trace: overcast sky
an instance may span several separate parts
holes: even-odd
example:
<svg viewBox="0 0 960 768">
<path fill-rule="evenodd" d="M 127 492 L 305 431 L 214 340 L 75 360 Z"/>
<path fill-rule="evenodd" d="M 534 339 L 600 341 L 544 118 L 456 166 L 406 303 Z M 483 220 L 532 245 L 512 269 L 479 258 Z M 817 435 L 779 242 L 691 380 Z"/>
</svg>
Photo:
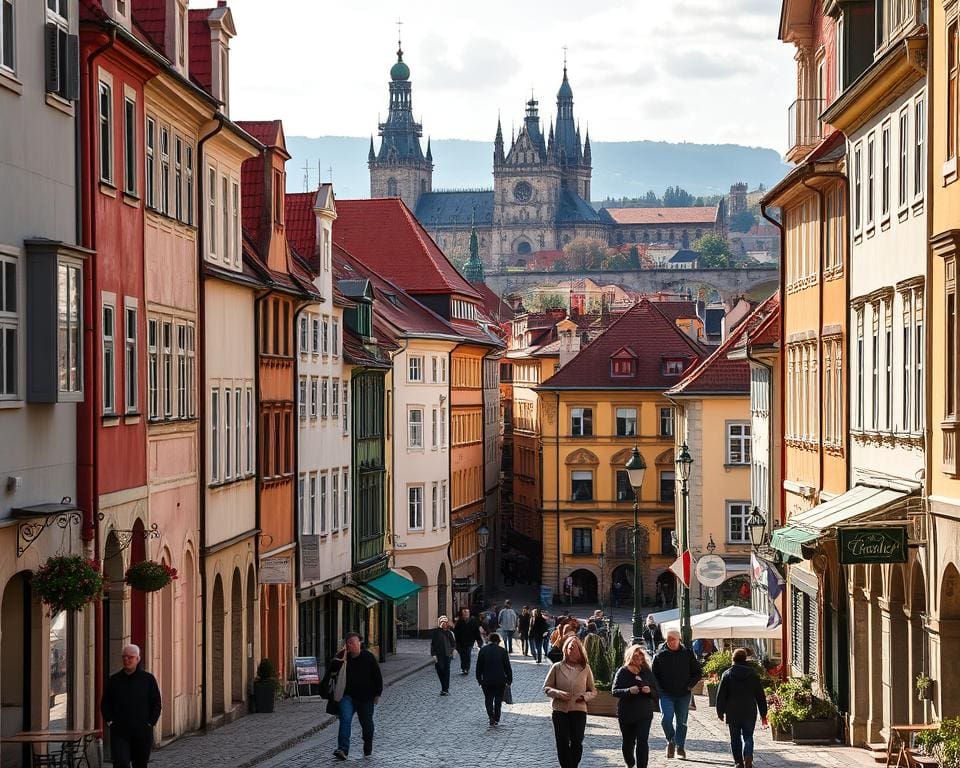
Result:
<svg viewBox="0 0 960 768">
<path fill-rule="evenodd" d="M 777 40 L 780 0 L 489 0 L 467 3 L 448 0 L 409 0 L 405 4 L 375 0 L 336 2 L 325 0 L 230 0 L 238 33 L 231 46 L 231 115 L 236 119 L 282 119 L 288 135 L 368 136 L 387 110 L 389 69 L 395 60 L 398 11 L 402 24 L 404 59 L 410 66 L 415 114 L 422 119 L 425 136 L 492 140 L 499 110 L 506 131 L 520 122 L 532 86 L 547 120 L 554 112 L 566 45 L 576 115 L 595 140 L 659 140 L 741 144 L 786 149 L 786 107 L 795 98 L 793 48 Z"/>
</svg>

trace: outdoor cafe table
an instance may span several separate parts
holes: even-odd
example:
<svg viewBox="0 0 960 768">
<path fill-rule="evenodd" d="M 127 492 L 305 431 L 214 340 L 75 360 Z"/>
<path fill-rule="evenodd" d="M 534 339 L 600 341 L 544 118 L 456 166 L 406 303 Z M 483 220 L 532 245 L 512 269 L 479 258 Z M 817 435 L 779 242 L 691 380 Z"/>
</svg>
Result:
<svg viewBox="0 0 960 768">
<path fill-rule="evenodd" d="M 86 747 L 100 731 L 94 730 L 39 730 L 35 731 L 23 731 L 0 737 L 0 743 L 11 743 L 30 744 L 34 757 L 36 745 L 42 744 L 75 743 L 79 748 L 79 755 L 75 765 L 90 765 L 86 757 Z"/>
<path fill-rule="evenodd" d="M 924 731 L 935 730 L 940 727 L 938 722 L 930 724 L 912 724 L 890 725 L 889 732 L 886 766 L 890 768 L 893 757 L 894 743 L 897 739 L 900 745 L 896 758 L 895 766 L 909 766 L 915 764 L 910 758 L 910 735 Z"/>
</svg>

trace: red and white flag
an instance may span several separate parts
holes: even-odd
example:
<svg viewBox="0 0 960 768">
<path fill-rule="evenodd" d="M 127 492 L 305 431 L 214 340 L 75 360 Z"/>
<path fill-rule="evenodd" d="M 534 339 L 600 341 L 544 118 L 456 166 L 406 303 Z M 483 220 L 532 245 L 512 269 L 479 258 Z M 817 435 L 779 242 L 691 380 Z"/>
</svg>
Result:
<svg viewBox="0 0 960 768">
<path fill-rule="evenodd" d="M 692 559 L 690 551 L 688 550 L 681 554 L 673 564 L 669 568 L 686 587 L 690 585 L 692 570 Z"/>
</svg>

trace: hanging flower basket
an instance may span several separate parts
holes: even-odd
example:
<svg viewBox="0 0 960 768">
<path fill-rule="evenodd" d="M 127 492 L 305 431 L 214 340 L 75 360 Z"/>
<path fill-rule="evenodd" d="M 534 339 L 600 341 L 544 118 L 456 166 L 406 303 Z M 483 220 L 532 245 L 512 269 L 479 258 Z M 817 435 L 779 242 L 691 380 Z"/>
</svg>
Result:
<svg viewBox="0 0 960 768">
<path fill-rule="evenodd" d="M 34 574 L 31 581 L 32 588 L 43 603 L 49 605 L 53 613 L 65 610 L 80 610 L 90 602 L 101 598 L 104 590 L 104 579 L 97 564 L 78 555 L 50 557 Z"/>
<path fill-rule="evenodd" d="M 145 592 L 151 592 L 161 590 L 178 577 L 177 570 L 165 564 L 150 560 L 145 560 L 131 566 L 125 573 L 125 582 L 133 588 Z"/>
</svg>

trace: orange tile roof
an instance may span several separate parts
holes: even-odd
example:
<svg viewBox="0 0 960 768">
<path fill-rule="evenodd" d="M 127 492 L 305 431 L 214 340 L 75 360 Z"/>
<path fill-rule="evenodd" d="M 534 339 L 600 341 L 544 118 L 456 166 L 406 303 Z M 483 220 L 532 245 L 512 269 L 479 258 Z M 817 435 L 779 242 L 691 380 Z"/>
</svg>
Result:
<svg viewBox="0 0 960 768">
<path fill-rule="evenodd" d="M 642 208 L 611 208 L 605 209 L 617 225 L 660 225 L 701 224 L 716 224 L 719 209 L 718 205 L 698 207 Z"/>
</svg>

